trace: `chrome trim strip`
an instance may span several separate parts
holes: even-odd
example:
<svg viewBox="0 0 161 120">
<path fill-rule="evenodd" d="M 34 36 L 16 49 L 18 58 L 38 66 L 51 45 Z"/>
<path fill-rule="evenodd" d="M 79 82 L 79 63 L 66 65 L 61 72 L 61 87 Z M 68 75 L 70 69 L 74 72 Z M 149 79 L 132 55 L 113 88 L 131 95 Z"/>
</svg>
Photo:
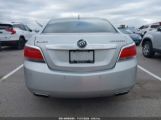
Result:
<svg viewBox="0 0 161 120">
<path fill-rule="evenodd" d="M 58 44 L 54 44 L 56 45 L 46 45 L 46 48 L 52 50 L 64 50 L 79 49 L 88 49 L 86 50 L 90 49 L 88 50 L 92 49 L 96 50 L 111 49 L 115 49 L 117 47 L 116 44 L 90 44 L 89 46 L 89 44 L 84 48 L 80 48 L 75 44 L 60 44 L 62 45 Z"/>
</svg>

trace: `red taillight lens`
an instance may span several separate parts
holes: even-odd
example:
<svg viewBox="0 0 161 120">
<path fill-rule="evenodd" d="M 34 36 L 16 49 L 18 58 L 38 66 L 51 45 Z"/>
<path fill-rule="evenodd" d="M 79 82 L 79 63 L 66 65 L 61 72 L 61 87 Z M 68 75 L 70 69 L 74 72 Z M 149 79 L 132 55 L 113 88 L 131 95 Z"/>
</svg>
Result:
<svg viewBox="0 0 161 120">
<path fill-rule="evenodd" d="M 11 33 L 12 34 L 16 34 L 16 30 L 12 29 L 14 28 L 8 28 L 10 29 L 6 29 L 6 31 Z"/>
<path fill-rule="evenodd" d="M 120 53 L 120 57 L 119 58 L 120 60 L 127 59 L 133 57 L 135 57 L 137 53 L 136 50 L 136 45 L 134 44 L 127 46 L 123 48 L 122 49 Z"/>
<path fill-rule="evenodd" d="M 39 61 L 44 62 L 44 59 L 42 54 L 40 50 L 40 49 L 32 47 L 26 46 L 25 45 L 24 52 L 24 57 L 27 59 L 34 61 Z"/>
</svg>

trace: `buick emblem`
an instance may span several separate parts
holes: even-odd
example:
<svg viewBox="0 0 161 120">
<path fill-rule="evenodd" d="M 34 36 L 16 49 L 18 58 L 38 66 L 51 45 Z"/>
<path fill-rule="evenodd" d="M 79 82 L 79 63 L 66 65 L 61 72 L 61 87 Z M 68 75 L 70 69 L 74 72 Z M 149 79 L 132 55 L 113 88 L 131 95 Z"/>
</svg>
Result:
<svg viewBox="0 0 161 120">
<path fill-rule="evenodd" d="M 82 39 L 77 42 L 77 46 L 80 48 L 85 48 L 87 46 L 87 42 L 84 40 Z"/>
</svg>

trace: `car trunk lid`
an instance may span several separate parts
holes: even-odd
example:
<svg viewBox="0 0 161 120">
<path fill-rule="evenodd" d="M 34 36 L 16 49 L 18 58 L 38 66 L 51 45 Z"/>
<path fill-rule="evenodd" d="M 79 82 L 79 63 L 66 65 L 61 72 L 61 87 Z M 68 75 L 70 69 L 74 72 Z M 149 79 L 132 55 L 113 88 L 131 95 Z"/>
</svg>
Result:
<svg viewBox="0 0 161 120">
<path fill-rule="evenodd" d="M 127 42 L 119 33 L 115 33 L 103 34 L 105 33 L 99 34 L 71 34 L 67 33 L 69 34 L 42 34 L 36 37 L 35 44 L 36 46 L 40 47 L 43 53 L 46 62 L 50 69 L 55 70 L 61 71 L 78 72 L 89 72 L 110 69 L 114 67 L 118 59 L 119 54 L 120 50 L 123 45 L 127 44 Z M 87 45 L 85 48 L 81 48 L 77 45 L 79 40 L 83 40 L 86 41 Z"/>
</svg>

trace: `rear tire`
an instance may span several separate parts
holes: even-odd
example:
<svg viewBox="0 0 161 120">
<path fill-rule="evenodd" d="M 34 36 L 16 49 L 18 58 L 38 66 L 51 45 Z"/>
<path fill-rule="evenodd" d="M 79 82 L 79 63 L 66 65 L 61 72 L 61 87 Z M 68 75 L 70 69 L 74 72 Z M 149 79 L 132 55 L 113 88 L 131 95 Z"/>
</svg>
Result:
<svg viewBox="0 0 161 120">
<path fill-rule="evenodd" d="M 143 45 L 142 50 L 143 55 L 148 58 L 149 58 L 153 57 L 155 53 L 153 49 L 152 44 L 150 41 L 146 41 Z"/>
<path fill-rule="evenodd" d="M 18 50 L 22 50 L 24 48 L 25 44 L 25 39 L 22 37 L 20 37 L 18 43 L 17 44 L 17 48 Z"/>
</svg>

